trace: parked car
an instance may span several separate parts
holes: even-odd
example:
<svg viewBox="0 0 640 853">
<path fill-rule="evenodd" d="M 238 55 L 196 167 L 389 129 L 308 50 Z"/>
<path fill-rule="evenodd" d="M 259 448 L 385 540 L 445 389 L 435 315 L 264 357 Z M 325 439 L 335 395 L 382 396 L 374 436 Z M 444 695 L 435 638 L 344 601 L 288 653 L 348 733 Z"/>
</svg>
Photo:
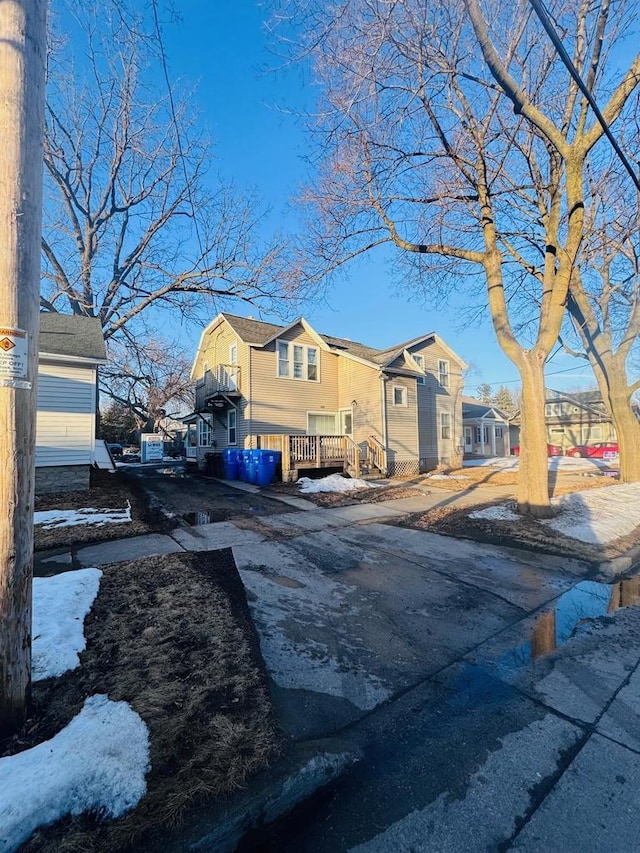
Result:
<svg viewBox="0 0 640 853">
<path fill-rule="evenodd" d="M 563 455 L 562 447 L 555 445 L 547 444 L 547 455 L 551 457 L 559 456 Z M 515 446 L 511 448 L 511 454 L 518 456 L 520 455 L 520 446 Z"/>
<path fill-rule="evenodd" d="M 603 458 L 608 459 L 613 458 L 619 455 L 619 449 L 618 442 L 598 442 L 588 445 L 580 445 L 570 448 L 566 452 L 567 456 L 578 458 L 582 457 L 589 458 Z"/>
</svg>

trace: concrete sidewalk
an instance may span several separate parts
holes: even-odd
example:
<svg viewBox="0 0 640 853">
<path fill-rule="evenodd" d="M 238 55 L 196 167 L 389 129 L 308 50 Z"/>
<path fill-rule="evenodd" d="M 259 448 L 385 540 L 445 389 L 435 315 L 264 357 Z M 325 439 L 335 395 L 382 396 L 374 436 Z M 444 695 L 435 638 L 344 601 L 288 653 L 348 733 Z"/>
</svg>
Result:
<svg viewBox="0 0 640 853">
<path fill-rule="evenodd" d="M 244 850 L 322 853 L 345 851 L 501 851 L 510 849 L 570 853 L 631 851 L 640 847 L 640 608 L 620 606 L 640 600 L 638 581 L 610 587 L 587 580 L 589 566 L 575 561 L 449 538 L 384 523 L 435 506 L 459 506 L 512 496 L 513 489 L 494 487 L 462 493 L 437 490 L 394 501 L 253 517 L 250 530 L 232 522 L 179 528 L 164 536 L 139 537 L 82 548 L 73 557 L 83 567 L 173 551 L 231 547 L 249 599 L 281 724 L 291 743 L 284 764 L 252 780 L 246 792 L 227 804 L 191 813 L 188 828 L 165 834 L 162 851 L 233 850 L 241 834 L 257 822 L 269 822 L 325 785 L 328 793 L 262 829 L 245 842 Z"/>
</svg>

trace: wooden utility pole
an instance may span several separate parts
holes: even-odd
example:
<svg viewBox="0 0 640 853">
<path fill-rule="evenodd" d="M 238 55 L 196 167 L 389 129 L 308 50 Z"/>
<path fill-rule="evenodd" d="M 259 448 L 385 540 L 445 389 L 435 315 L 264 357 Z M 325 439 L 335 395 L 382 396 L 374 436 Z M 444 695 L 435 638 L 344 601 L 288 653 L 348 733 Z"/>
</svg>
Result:
<svg viewBox="0 0 640 853">
<path fill-rule="evenodd" d="M 34 472 L 42 201 L 43 143 L 47 0 L 0 0 L 0 736 L 10 733 L 23 721 L 29 697 L 31 676 L 31 597 L 32 593 Z"/>
</svg>

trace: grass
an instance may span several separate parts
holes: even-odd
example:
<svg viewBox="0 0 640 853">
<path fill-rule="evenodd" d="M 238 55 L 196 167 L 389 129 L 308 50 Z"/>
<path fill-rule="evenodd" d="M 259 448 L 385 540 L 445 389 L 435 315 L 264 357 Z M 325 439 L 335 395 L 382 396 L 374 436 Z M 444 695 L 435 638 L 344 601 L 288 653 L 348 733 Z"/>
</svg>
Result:
<svg viewBox="0 0 640 853">
<path fill-rule="evenodd" d="M 89 490 L 36 495 L 35 510 L 40 511 L 57 509 L 106 508 L 125 509 L 128 502 L 131 506 L 132 523 L 96 525 L 82 525 L 47 530 L 38 524 L 34 529 L 34 550 L 40 551 L 134 536 L 166 529 L 171 526 L 160 511 L 151 508 L 149 501 L 141 487 L 134 481 L 115 473 L 92 470 Z"/>
<path fill-rule="evenodd" d="M 88 850 L 103 853 L 131 849 L 150 832 L 179 823 L 189 806 L 232 792 L 278 754 L 280 744 L 259 649 L 244 592 L 229 548 L 221 551 L 168 555 L 105 567 L 99 594 L 85 624 L 87 647 L 76 670 L 34 685 L 33 707 L 19 734 L 0 744 L 0 755 L 11 754 L 51 738 L 79 712 L 87 696 L 105 692 L 111 700 L 127 700 L 149 727 L 151 763 L 147 793 L 135 810 L 109 825 L 100 822 L 96 816 L 84 815 L 40 830 L 21 848 L 26 853 L 67 853 Z"/>
</svg>

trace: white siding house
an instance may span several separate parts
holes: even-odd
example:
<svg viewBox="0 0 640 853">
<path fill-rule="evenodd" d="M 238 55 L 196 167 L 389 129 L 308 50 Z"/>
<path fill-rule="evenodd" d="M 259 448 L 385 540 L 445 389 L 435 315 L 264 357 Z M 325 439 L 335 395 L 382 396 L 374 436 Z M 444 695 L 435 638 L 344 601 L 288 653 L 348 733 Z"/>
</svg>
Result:
<svg viewBox="0 0 640 853">
<path fill-rule="evenodd" d="M 90 468 L 94 460 L 97 389 L 97 366 L 106 363 L 106 351 L 99 319 L 52 313 L 40 313 L 40 330 L 37 403 L 36 449 L 36 493 L 88 488 Z"/>
</svg>

